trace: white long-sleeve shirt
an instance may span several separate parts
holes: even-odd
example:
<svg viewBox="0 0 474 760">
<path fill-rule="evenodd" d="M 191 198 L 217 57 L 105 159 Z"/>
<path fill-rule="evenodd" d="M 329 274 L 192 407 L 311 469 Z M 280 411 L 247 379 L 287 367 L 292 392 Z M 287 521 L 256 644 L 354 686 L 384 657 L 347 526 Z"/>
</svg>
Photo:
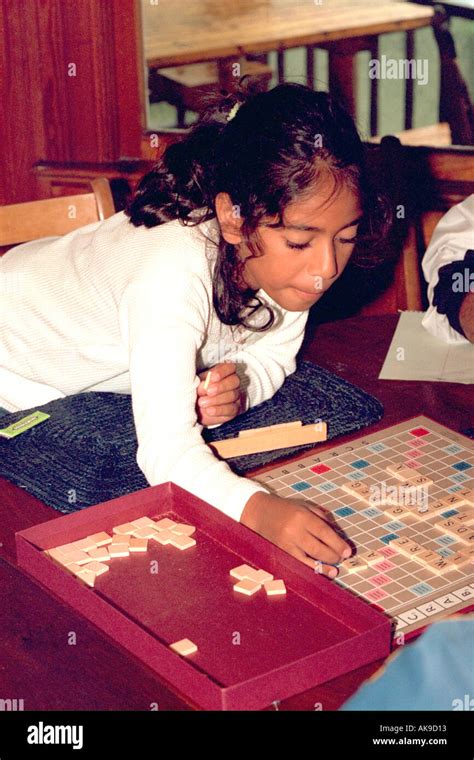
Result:
<svg viewBox="0 0 474 760">
<path fill-rule="evenodd" d="M 469 341 L 452 327 L 446 315 L 439 312 L 433 302 L 435 289 L 439 281 L 439 270 L 446 265 L 463 260 L 468 250 L 474 249 L 474 193 L 467 198 L 451 208 L 439 221 L 434 231 L 429 245 L 423 257 L 422 266 L 425 278 L 428 283 L 428 294 L 429 306 L 422 321 L 423 326 L 433 335 L 448 343 L 468 343 Z"/>
<path fill-rule="evenodd" d="M 88 225 L 60 238 L 49 238 L 18 246 L 0 258 L 0 405 L 11 411 L 31 408 L 68 395 L 88 391 L 130 392 L 138 441 L 137 462 L 151 486 L 171 480 L 238 521 L 250 495 L 265 488 L 256 482 L 236 475 L 224 461 L 218 460 L 203 440 L 195 409 L 198 372 L 226 360 L 237 362 L 237 370 L 247 394 L 247 408 L 272 397 L 296 367 L 296 355 L 302 343 L 308 311 L 290 312 L 281 308 L 262 289 L 257 294 L 274 309 L 277 319 L 271 329 L 262 333 L 226 326 L 217 317 L 212 300 L 212 274 L 217 252 L 218 227 L 215 218 L 192 228 L 175 220 L 152 228 L 134 227 L 122 211 L 104 221 Z M 262 313 L 260 319 L 266 321 L 267 313 Z"/>
</svg>

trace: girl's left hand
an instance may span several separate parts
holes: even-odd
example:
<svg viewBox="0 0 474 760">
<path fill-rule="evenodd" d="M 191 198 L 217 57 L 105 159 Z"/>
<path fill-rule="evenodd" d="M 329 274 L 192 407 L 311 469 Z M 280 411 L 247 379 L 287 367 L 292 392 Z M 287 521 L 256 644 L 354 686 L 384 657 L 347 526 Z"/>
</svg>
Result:
<svg viewBox="0 0 474 760">
<path fill-rule="evenodd" d="M 199 374 L 201 381 L 197 389 L 197 400 L 196 409 L 199 423 L 204 426 L 218 424 L 231 420 L 240 413 L 243 408 L 243 394 L 240 387 L 240 379 L 236 372 L 236 363 L 226 362 L 210 367 L 211 373 L 210 383 L 206 392 L 204 388 L 204 382 L 208 374 L 208 370 Z"/>
</svg>

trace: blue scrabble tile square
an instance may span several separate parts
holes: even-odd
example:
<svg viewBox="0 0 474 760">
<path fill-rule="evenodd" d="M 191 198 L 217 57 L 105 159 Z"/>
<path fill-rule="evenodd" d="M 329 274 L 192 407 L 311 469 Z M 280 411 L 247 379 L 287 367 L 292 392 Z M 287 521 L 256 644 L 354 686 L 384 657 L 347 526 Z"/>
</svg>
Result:
<svg viewBox="0 0 474 760">
<path fill-rule="evenodd" d="M 353 467 L 357 469 L 362 469 L 369 466 L 369 462 L 365 460 L 361 459 L 350 463 L 352 467 Z"/>
<path fill-rule="evenodd" d="M 419 596 L 422 596 L 432 592 L 434 590 L 432 586 L 426 583 L 422 582 L 421 582 L 410 588 L 413 593 Z"/>
<path fill-rule="evenodd" d="M 456 469 L 461 472 L 467 470 L 467 469 L 471 469 L 472 465 L 465 461 L 460 461 L 451 466 L 455 469 Z"/>
<path fill-rule="evenodd" d="M 338 487 L 331 481 L 326 481 L 328 482 L 324 482 L 317 486 L 316 485 L 317 489 L 323 492 L 328 492 L 336 489 Z"/>
<path fill-rule="evenodd" d="M 370 507 L 361 511 L 362 514 L 371 519 L 378 517 L 383 516 L 384 513 L 374 507 Z"/>
<path fill-rule="evenodd" d="M 456 543 L 456 539 L 454 537 L 446 535 L 444 535 L 434 540 L 438 543 L 444 546 L 447 546 Z"/>
<path fill-rule="evenodd" d="M 454 482 L 459 483 L 465 482 L 465 481 L 470 479 L 469 476 L 468 476 L 463 473 L 457 473 L 456 475 L 450 476 L 448 478 Z"/>
<path fill-rule="evenodd" d="M 311 486 L 311 485 L 305 481 L 301 481 L 295 483 L 291 485 L 292 486 L 290 487 L 299 492 L 306 490 L 312 487 Z"/>
<path fill-rule="evenodd" d="M 446 548 L 444 548 L 437 551 L 438 554 L 444 557 L 447 557 L 452 555 L 455 553 L 451 550 Z"/>
<path fill-rule="evenodd" d="M 447 511 L 442 513 L 441 514 L 440 516 L 446 519 L 447 519 L 458 514 L 458 510 L 454 509 L 451 509 Z"/>
<path fill-rule="evenodd" d="M 357 481 L 365 479 L 367 477 L 366 473 L 364 473 L 359 470 L 355 470 L 354 472 L 350 473 L 347 474 L 347 478 L 351 480 L 357 480 Z"/>
<path fill-rule="evenodd" d="M 399 538 L 399 535 L 395 533 L 391 533 L 381 537 L 380 539 L 383 543 L 388 544 L 393 540 Z"/>
<path fill-rule="evenodd" d="M 343 507 L 334 511 L 334 513 L 340 517 L 347 517 L 355 513 L 355 512 L 356 511 L 349 507 Z"/>
<path fill-rule="evenodd" d="M 397 521 L 392 521 L 383 526 L 387 529 L 391 531 L 398 531 L 406 527 L 407 527 L 403 522 Z"/>
<path fill-rule="evenodd" d="M 444 451 L 451 454 L 455 454 L 460 452 L 464 449 L 458 445 L 456 444 L 452 444 L 442 450 Z"/>
<path fill-rule="evenodd" d="M 381 443 L 378 443 L 367 446 L 367 449 L 374 453 L 377 453 L 386 449 L 387 447 L 385 444 Z"/>
</svg>

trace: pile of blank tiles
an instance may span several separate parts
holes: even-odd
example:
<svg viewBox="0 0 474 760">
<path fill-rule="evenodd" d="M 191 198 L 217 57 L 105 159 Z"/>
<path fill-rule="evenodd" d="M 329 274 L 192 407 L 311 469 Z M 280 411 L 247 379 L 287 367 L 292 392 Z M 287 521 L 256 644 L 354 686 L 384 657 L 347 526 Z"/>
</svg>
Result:
<svg viewBox="0 0 474 760">
<path fill-rule="evenodd" d="M 163 545 L 171 545 L 180 550 L 185 550 L 197 544 L 191 536 L 195 531 L 195 527 L 166 518 L 155 521 L 147 517 L 143 517 L 127 523 L 115 526 L 110 536 L 107 532 L 102 532 L 44 551 L 47 555 L 92 588 L 97 577 L 110 570 L 108 563 L 111 559 L 127 557 L 136 552 L 146 552 L 148 547 L 148 541 L 153 540 Z"/>
</svg>

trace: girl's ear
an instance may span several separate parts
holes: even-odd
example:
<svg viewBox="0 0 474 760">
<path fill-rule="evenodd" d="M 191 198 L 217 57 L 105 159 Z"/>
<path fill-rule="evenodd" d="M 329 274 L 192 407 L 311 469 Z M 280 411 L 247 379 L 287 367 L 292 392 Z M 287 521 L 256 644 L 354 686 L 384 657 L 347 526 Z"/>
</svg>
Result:
<svg viewBox="0 0 474 760">
<path fill-rule="evenodd" d="M 233 205 L 230 197 L 227 193 L 221 192 L 217 194 L 215 201 L 216 214 L 218 219 L 222 235 L 227 242 L 234 245 L 238 245 L 242 241 L 242 237 L 240 233 L 240 229 L 242 224 L 242 219 L 240 215 L 238 206 Z"/>
</svg>

